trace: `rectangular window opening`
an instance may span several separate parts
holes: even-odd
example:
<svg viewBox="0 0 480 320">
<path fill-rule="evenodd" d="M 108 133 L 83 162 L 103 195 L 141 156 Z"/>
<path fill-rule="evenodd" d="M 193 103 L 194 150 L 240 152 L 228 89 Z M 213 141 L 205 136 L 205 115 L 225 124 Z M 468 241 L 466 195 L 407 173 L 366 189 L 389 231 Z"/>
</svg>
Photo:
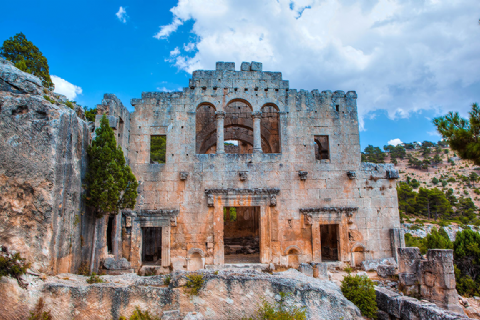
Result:
<svg viewBox="0 0 480 320">
<path fill-rule="evenodd" d="M 153 135 L 151 136 L 150 147 L 150 163 L 153 164 L 161 164 L 165 163 L 166 155 L 166 136 L 164 135 Z"/>
<path fill-rule="evenodd" d="M 336 111 L 339 112 L 339 105 L 336 105 Z"/>
<path fill-rule="evenodd" d="M 330 159 L 329 146 L 329 136 L 327 135 L 317 135 L 319 136 L 314 136 L 315 148 L 315 154 L 316 160 L 328 160 Z"/>
</svg>

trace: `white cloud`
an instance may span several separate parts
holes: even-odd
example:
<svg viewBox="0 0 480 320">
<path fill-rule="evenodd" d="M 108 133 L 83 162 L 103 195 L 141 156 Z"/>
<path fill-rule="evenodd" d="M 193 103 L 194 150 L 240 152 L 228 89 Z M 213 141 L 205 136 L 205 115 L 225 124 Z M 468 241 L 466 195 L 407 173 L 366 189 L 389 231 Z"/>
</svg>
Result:
<svg viewBox="0 0 480 320">
<path fill-rule="evenodd" d="M 173 92 L 182 91 L 183 89 L 182 87 L 178 87 L 177 89 L 170 90 L 172 89 L 168 89 L 164 86 L 162 87 L 156 87 L 157 91 L 166 92 Z"/>
<path fill-rule="evenodd" d="M 387 144 L 390 145 L 397 146 L 398 144 L 402 144 L 403 142 L 398 138 L 394 138 L 396 139 L 389 140 Z"/>
<path fill-rule="evenodd" d="M 195 43 L 190 42 L 190 44 L 189 42 L 186 46 L 184 43 L 183 47 L 186 52 L 189 52 L 194 50 L 195 48 Z"/>
<path fill-rule="evenodd" d="M 175 19 L 174 19 L 172 23 L 168 25 L 162 26 L 160 27 L 160 31 L 154 35 L 155 38 L 160 39 L 165 39 L 169 37 L 171 33 L 175 32 L 178 28 L 180 26 L 183 24 L 183 21 L 177 18 Z"/>
<path fill-rule="evenodd" d="M 126 23 L 127 21 L 128 16 L 126 12 L 126 8 L 120 6 L 119 10 L 116 14 L 117 18 L 123 23 Z"/>
<path fill-rule="evenodd" d="M 184 47 L 184 52 L 169 60 L 180 69 L 190 72 L 199 69 L 214 69 L 216 61 L 235 61 L 238 69 L 242 61 L 260 61 L 264 63 L 263 70 L 282 71 L 284 79 L 290 80 L 290 87 L 296 89 L 343 90 L 356 90 L 358 95 L 359 120 L 363 128 L 363 117 L 376 110 L 385 109 L 391 119 L 404 117 L 424 109 L 432 109 L 439 113 L 454 110 L 466 114 L 472 102 L 480 101 L 480 49 L 478 17 L 480 1 L 462 0 L 457 1 L 349 0 L 268 0 L 264 1 L 248 0 L 241 1 L 229 0 L 179 0 L 177 5 L 171 9 L 173 16 L 171 23 L 162 27 L 155 37 L 159 39 L 168 39 L 186 21 L 193 21 L 192 32 L 197 40 L 194 44 L 196 51 L 189 51 Z"/>
<path fill-rule="evenodd" d="M 174 57 L 179 55 L 180 53 L 180 51 L 178 47 L 174 47 L 176 48 L 172 51 L 170 51 L 170 57 Z"/>
<path fill-rule="evenodd" d="M 53 75 L 51 75 L 52 82 L 54 83 L 55 87 L 54 93 L 55 92 L 64 95 L 70 100 L 75 100 L 77 96 L 78 95 L 82 94 L 82 88 L 71 83 L 57 76 Z"/>
</svg>

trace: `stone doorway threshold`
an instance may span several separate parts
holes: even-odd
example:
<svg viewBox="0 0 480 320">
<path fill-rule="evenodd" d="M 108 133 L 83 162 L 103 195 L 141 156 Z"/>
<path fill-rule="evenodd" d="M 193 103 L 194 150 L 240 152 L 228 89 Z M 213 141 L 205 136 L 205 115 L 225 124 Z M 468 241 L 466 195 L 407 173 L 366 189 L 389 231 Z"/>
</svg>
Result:
<svg viewBox="0 0 480 320">
<path fill-rule="evenodd" d="M 226 264 L 235 264 L 256 263 L 260 263 L 260 256 L 259 252 L 254 254 L 237 254 L 225 255 L 224 262 Z"/>
<path fill-rule="evenodd" d="M 237 263 L 239 264 L 234 264 L 214 265 L 207 265 L 206 264 L 205 269 L 210 270 L 254 270 L 261 271 L 264 269 L 268 268 L 269 264 L 255 263 Z"/>
</svg>

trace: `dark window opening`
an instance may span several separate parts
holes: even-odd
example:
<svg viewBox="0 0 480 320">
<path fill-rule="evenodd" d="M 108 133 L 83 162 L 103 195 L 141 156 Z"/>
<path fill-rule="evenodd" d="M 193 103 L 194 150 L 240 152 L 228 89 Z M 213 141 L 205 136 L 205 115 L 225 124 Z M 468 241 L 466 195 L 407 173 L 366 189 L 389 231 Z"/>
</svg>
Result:
<svg viewBox="0 0 480 320">
<path fill-rule="evenodd" d="M 339 105 L 336 105 L 336 111 L 339 112 Z"/>
<path fill-rule="evenodd" d="M 215 116 L 215 109 L 212 105 L 204 104 L 198 107 L 196 111 L 196 121 L 195 125 L 196 139 L 196 154 L 216 153 L 216 148 L 217 124 Z"/>
<path fill-rule="evenodd" d="M 322 136 L 314 136 L 315 148 L 315 156 L 316 160 L 326 160 L 330 159 L 329 148 L 329 136 L 325 135 L 320 135 Z"/>
<path fill-rule="evenodd" d="M 114 225 L 114 221 L 115 217 L 114 216 L 110 216 L 108 217 L 107 232 L 107 250 L 110 255 L 113 251 L 113 237 Z"/>
<path fill-rule="evenodd" d="M 259 238 L 260 234 L 260 207 L 224 207 L 224 245 L 225 263 L 260 263 L 260 242 Z"/>
<path fill-rule="evenodd" d="M 161 260 L 162 244 L 162 227 L 146 227 L 142 229 L 142 262 L 145 263 L 156 264 L 160 264 Z"/>
<path fill-rule="evenodd" d="M 320 227 L 321 245 L 321 249 L 322 261 L 339 261 L 339 250 L 338 252 L 339 244 L 339 224 L 328 224 L 326 225 L 321 225 Z"/>
<path fill-rule="evenodd" d="M 153 164 L 161 164 L 165 163 L 166 151 L 166 136 L 162 135 L 153 135 L 151 136 L 150 147 L 150 163 Z"/>
</svg>

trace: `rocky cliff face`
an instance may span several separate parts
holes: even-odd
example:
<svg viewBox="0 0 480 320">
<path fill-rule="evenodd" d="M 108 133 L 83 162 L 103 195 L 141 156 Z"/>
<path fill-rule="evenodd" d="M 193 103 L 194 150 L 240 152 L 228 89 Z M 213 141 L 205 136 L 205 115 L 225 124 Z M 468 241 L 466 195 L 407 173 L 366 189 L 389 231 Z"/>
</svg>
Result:
<svg viewBox="0 0 480 320">
<path fill-rule="evenodd" d="M 186 286 L 188 273 L 180 272 L 173 273 L 169 285 L 164 284 L 165 276 L 140 277 L 135 274 L 116 276 L 101 276 L 105 283 L 88 285 L 85 281 L 87 277 L 65 274 L 41 280 L 35 277 L 30 277 L 28 290 L 21 289 L 13 279 L 5 278 L 0 279 L 0 301 L 5 301 L 0 307 L 0 312 L 4 319 L 12 319 L 27 318 L 30 311 L 35 309 L 41 298 L 44 304 L 42 311 L 50 312 L 52 319 L 117 319 L 121 316 L 129 317 L 137 307 L 164 320 L 199 319 L 240 319 L 252 316 L 262 303 L 264 299 L 271 304 L 279 300 L 281 291 L 286 293 L 285 306 L 305 307 L 308 320 L 362 319 L 359 309 L 342 295 L 339 287 L 332 282 L 308 277 L 292 269 L 285 272 L 271 274 L 252 271 L 199 271 L 203 276 L 204 284 L 200 287 L 197 295 L 192 295 Z M 195 313 L 196 318 L 188 318 Z"/>
<path fill-rule="evenodd" d="M 81 244 L 91 232 L 91 228 L 81 227 L 94 224 L 88 223 L 82 199 L 82 182 L 86 169 L 86 148 L 91 138 L 87 123 L 78 117 L 75 111 L 60 103 L 52 103 L 44 97 L 54 96 L 42 87 L 39 79 L 14 67 L 10 62 L 0 59 L 0 242 L 11 249 L 19 251 L 32 265 L 33 269 L 48 273 L 70 272 L 77 268 L 81 260 L 82 252 L 87 255 L 88 247 Z"/>
</svg>

